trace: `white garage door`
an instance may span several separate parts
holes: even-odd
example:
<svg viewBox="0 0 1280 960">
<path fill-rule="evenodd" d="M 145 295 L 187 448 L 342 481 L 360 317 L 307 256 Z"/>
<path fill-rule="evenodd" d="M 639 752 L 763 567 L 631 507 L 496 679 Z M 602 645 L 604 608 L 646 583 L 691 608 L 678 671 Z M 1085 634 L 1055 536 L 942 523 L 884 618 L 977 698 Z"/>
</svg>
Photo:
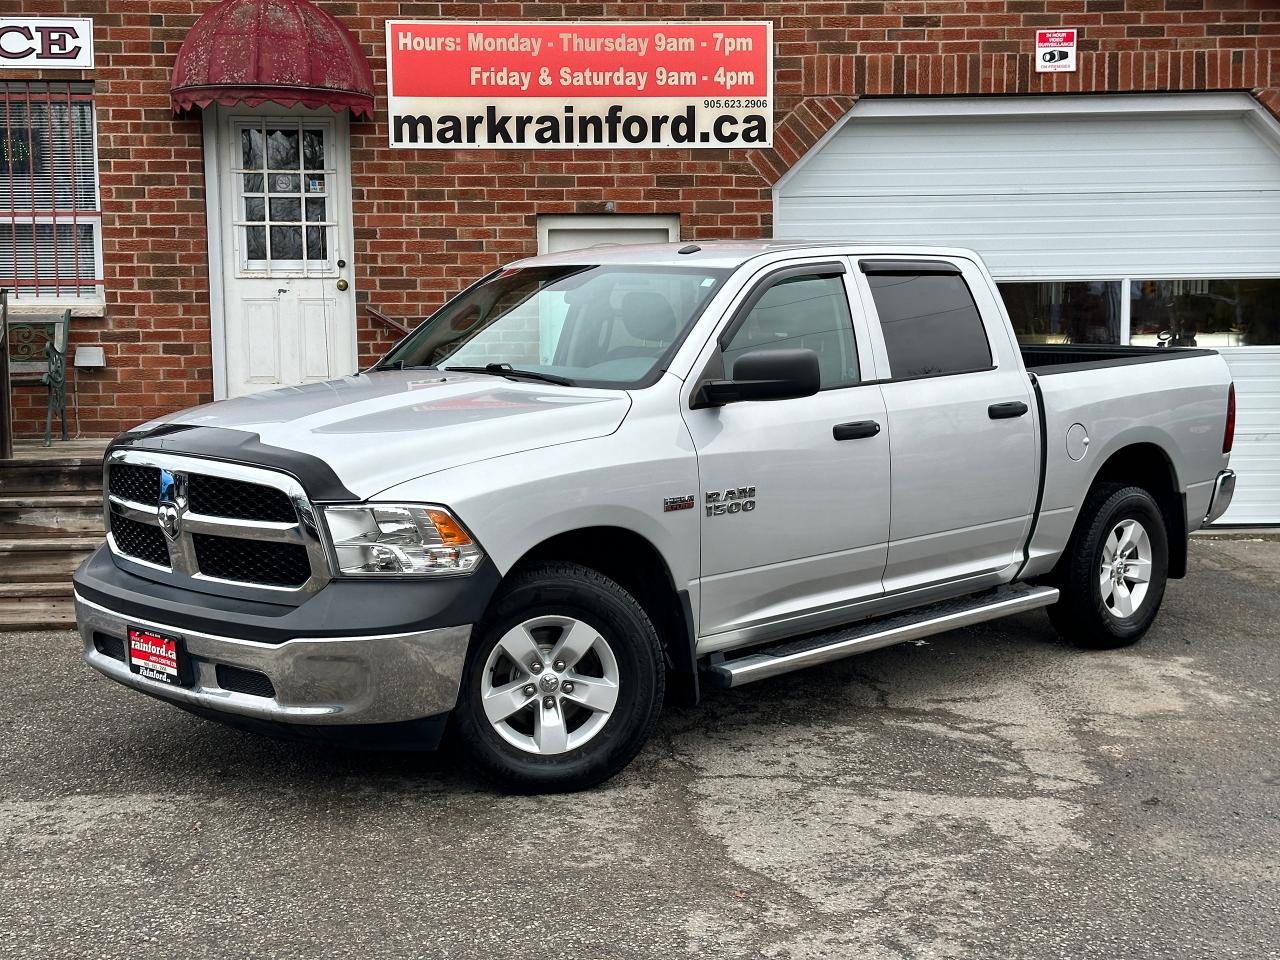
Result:
<svg viewBox="0 0 1280 960">
<path fill-rule="evenodd" d="M 1174 342 L 1222 348 L 1237 381 L 1239 416 L 1233 464 L 1241 475 L 1236 500 L 1222 523 L 1280 523 L 1280 127 L 1246 93 L 1140 96 L 885 100 L 861 100 L 846 119 L 775 187 L 775 235 L 781 238 L 838 238 L 956 244 L 981 252 L 1003 289 L 1020 334 L 1030 340 L 1151 343 L 1172 335 Z"/>
</svg>

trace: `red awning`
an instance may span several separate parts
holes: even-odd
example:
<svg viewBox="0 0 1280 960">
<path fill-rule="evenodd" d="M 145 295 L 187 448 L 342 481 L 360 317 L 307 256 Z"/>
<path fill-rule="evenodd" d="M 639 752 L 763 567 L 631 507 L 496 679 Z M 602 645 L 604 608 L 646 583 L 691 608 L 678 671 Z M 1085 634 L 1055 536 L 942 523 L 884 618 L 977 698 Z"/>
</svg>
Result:
<svg viewBox="0 0 1280 960">
<path fill-rule="evenodd" d="M 373 118 L 374 88 L 370 67 L 355 37 L 333 17 L 306 0 L 222 0 L 197 19 L 177 55 L 171 85 L 171 98 L 175 113 L 213 103 L 254 106 L 268 101 L 287 106 L 349 108 L 356 117 Z"/>
</svg>

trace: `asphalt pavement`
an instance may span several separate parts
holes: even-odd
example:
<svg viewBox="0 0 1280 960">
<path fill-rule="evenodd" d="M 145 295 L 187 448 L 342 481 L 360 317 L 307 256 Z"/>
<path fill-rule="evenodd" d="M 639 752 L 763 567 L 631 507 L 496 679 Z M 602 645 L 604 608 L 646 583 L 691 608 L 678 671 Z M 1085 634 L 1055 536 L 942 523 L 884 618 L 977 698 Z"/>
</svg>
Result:
<svg viewBox="0 0 1280 960">
<path fill-rule="evenodd" d="M 201 720 L 116 686 L 82 665 L 74 633 L 0 634 L 0 958 L 673 958 L 1263 958 L 1280 957 L 1280 541 L 1197 539 L 1189 578 L 1171 585 L 1155 629 L 1136 648 L 1096 654 L 1060 642 L 1038 612 L 710 696 L 697 709 L 668 709 L 654 741 L 623 776 L 584 794 L 525 798 L 495 794 L 446 756 L 360 754 L 261 739 Z"/>
</svg>

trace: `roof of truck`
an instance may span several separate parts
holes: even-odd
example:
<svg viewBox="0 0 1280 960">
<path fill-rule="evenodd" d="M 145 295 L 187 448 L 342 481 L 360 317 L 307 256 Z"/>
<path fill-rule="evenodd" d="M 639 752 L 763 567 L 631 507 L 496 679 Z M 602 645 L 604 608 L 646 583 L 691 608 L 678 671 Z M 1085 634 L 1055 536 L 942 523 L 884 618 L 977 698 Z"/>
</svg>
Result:
<svg viewBox="0 0 1280 960">
<path fill-rule="evenodd" d="M 606 264 L 706 266 L 716 268 L 735 268 L 757 257 L 797 251 L 828 251 L 835 255 L 895 255 L 900 256 L 943 255 L 973 257 L 973 251 L 958 248 L 887 242 L 844 240 L 718 240 L 714 241 L 688 241 L 660 244 L 608 244 L 537 256 L 521 260 L 511 266 L 566 264 Z"/>
</svg>

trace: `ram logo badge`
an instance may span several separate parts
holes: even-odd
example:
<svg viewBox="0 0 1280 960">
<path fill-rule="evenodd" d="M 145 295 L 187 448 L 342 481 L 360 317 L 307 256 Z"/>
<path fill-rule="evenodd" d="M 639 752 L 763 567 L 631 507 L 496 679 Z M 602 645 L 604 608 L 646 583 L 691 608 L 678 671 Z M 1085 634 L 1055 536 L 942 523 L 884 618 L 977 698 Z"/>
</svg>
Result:
<svg viewBox="0 0 1280 960">
<path fill-rule="evenodd" d="M 754 510 L 756 505 L 756 487 L 752 485 L 705 492 L 705 508 L 707 517 L 749 512 Z"/>
</svg>

